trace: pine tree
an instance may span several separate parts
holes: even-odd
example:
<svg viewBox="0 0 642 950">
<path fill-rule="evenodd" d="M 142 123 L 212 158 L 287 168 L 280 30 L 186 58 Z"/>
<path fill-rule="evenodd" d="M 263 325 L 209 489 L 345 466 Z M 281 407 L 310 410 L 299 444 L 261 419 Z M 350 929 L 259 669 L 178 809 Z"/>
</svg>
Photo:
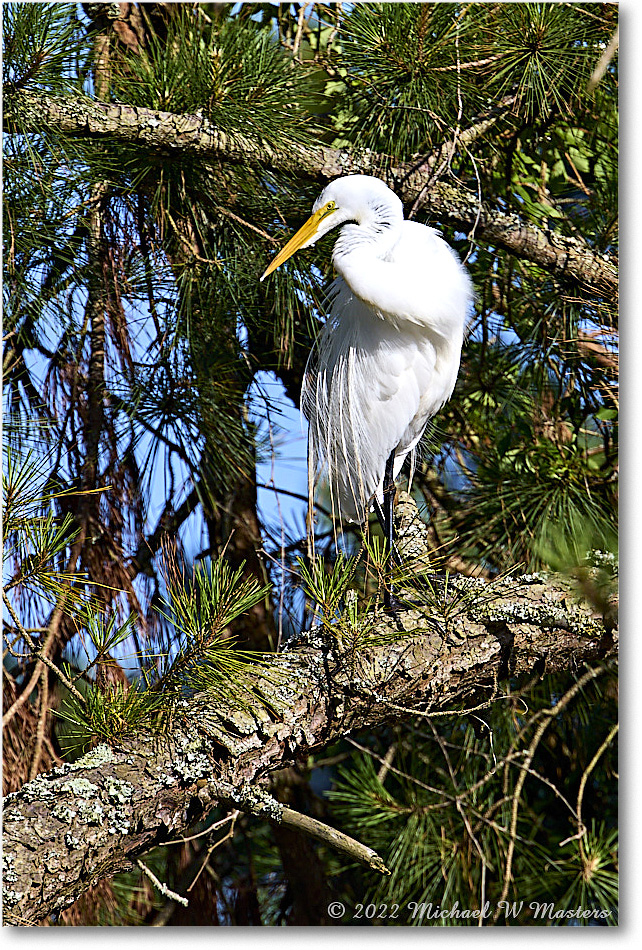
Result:
<svg viewBox="0 0 642 950">
<path fill-rule="evenodd" d="M 384 573 L 378 529 L 337 538 L 319 500 L 315 562 L 308 561 L 305 525 L 288 524 L 273 538 L 257 500 L 257 464 L 273 452 L 276 407 L 261 385 L 269 377 L 297 407 L 306 358 L 320 325 L 331 267 L 328 253 L 300 254 L 265 283 L 258 281 L 274 248 L 306 217 L 322 183 L 344 172 L 375 174 L 389 182 L 405 202 L 406 215 L 439 229 L 467 263 L 477 301 L 456 390 L 428 435 L 412 487 L 432 560 L 447 580 L 427 598 L 433 622 L 449 644 L 458 617 L 486 609 L 476 577 L 501 605 L 504 576 L 556 574 L 602 618 L 605 637 L 591 652 L 580 642 L 562 665 L 517 676 L 507 653 L 492 683 L 467 684 L 443 709 L 392 708 L 386 722 L 356 737 L 343 734 L 271 776 L 270 791 L 281 806 L 341 830 L 377 853 L 387 875 L 235 801 L 220 804 L 174 841 L 143 855 L 143 865 L 103 880 L 56 919 L 63 924 L 477 925 L 478 917 L 432 916 L 434 908 L 490 909 L 485 925 L 613 924 L 617 919 L 616 698 L 612 642 L 617 561 L 617 7 L 604 3 L 365 3 L 353 4 L 4 4 L 5 355 L 4 502 L 6 645 L 3 678 L 6 793 L 104 743 L 116 746 L 143 732 L 159 742 L 190 697 L 205 695 L 216 709 L 235 708 L 235 727 L 256 703 L 274 717 L 284 679 L 275 652 L 312 622 L 328 656 L 340 655 L 358 697 L 358 657 L 401 643 L 402 633 L 380 634 L 375 614 Z M 557 919 L 535 909 L 551 902 L 560 915 L 582 907 L 604 917 Z M 158 892 L 150 873 L 189 900 L 189 907 Z M 500 638 L 515 619 L 495 613 L 488 629 Z M 346 905 L 341 921 L 327 916 L 331 900 Z M 525 910 L 511 920 L 503 904 L 521 901 Z M 409 566 L 402 583 L 426 584 Z"/>
</svg>

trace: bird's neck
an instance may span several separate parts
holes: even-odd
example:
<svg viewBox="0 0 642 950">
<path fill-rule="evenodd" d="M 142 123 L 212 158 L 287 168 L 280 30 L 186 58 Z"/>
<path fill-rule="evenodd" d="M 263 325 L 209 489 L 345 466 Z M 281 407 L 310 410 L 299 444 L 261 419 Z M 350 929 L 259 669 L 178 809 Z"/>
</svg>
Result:
<svg viewBox="0 0 642 950">
<path fill-rule="evenodd" d="M 381 204 L 368 209 L 368 213 L 359 222 L 347 223 L 341 227 L 333 252 L 333 263 L 338 273 L 343 273 L 344 268 L 349 268 L 351 255 L 362 257 L 366 255 L 373 259 L 385 259 L 398 240 L 403 220 L 402 208 L 387 204 Z"/>
</svg>

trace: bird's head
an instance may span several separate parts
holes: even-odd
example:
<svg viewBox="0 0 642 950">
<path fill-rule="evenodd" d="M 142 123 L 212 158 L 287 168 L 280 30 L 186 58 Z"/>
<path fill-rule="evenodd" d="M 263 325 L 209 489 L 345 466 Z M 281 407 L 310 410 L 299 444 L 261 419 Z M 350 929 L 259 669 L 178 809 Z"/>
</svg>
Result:
<svg viewBox="0 0 642 950">
<path fill-rule="evenodd" d="M 325 234 L 337 226 L 353 221 L 358 225 L 370 223 L 384 210 L 402 216 L 402 203 L 393 192 L 379 179 L 370 176 L 352 175 L 336 179 L 325 188 L 314 204 L 311 216 L 274 258 L 262 276 L 261 281 L 274 271 L 298 250 L 312 245 Z"/>
</svg>

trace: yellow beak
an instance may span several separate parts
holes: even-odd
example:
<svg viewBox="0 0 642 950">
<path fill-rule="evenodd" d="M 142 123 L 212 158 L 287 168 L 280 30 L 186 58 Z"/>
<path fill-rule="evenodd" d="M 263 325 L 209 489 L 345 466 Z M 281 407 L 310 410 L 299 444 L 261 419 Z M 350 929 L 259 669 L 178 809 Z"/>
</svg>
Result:
<svg viewBox="0 0 642 950">
<path fill-rule="evenodd" d="M 317 210 L 293 236 L 287 244 L 279 251 L 265 271 L 260 279 L 262 281 L 288 259 L 298 250 L 312 240 L 317 234 L 322 220 L 335 210 L 335 203 L 331 201 Z"/>
</svg>

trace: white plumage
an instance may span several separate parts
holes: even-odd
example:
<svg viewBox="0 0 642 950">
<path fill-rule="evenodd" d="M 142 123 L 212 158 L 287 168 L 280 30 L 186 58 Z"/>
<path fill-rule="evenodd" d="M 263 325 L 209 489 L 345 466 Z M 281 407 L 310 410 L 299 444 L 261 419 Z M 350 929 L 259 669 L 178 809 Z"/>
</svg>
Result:
<svg viewBox="0 0 642 950">
<path fill-rule="evenodd" d="M 305 370 L 301 404 L 309 425 L 309 462 L 314 484 L 327 475 L 334 513 L 346 520 L 362 522 L 376 497 L 382 503 L 385 463 L 394 451 L 394 478 L 399 472 L 407 455 L 417 446 L 429 420 L 451 396 L 458 372 L 464 331 L 473 296 L 469 276 L 453 250 L 433 229 L 404 219 L 401 201 L 381 180 L 367 176 L 345 176 L 328 185 L 317 200 L 311 217 L 272 262 L 264 278 L 299 248 L 309 246 L 330 229 L 342 225 L 333 253 L 333 262 L 338 275 L 329 292 L 329 314 Z"/>
</svg>

